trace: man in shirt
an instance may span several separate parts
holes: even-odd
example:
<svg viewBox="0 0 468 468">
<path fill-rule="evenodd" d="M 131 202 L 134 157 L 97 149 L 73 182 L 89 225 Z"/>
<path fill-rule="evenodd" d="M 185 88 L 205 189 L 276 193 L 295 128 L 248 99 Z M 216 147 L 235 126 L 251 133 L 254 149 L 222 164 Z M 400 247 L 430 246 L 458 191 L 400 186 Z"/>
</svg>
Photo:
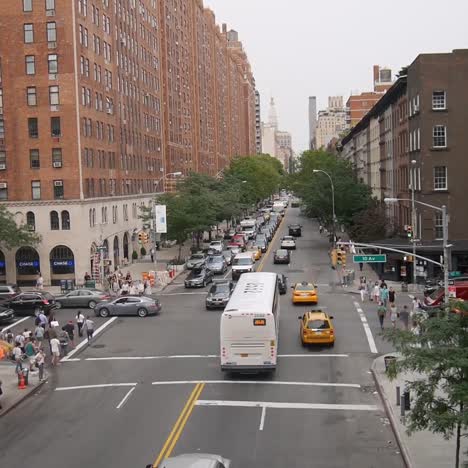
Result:
<svg viewBox="0 0 468 468">
<path fill-rule="evenodd" d="M 38 316 L 39 321 L 39 325 L 44 329 L 46 328 L 47 323 L 47 319 L 46 315 L 45 315 L 43 310 L 41 310 Z"/>
<path fill-rule="evenodd" d="M 23 352 L 19 345 L 18 346 L 18 342 L 13 349 L 12 352 L 13 357 L 16 364 L 15 372 L 17 373 L 22 370 L 22 358 Z"/>
<path fill-rule="evenodd" d="M 60 353 L 60 343 L 59 338 L 55 337 L 50 340 L 50 344 L 52 357 L 52 364 L 53 366 L 57 366 L 59 365 Z"/>
<path fill-rule="evenodd" d="M 92 339 L 94 331 L 94 322 L 91 320 L 89 315 L 88 315 L 85 322 L 85 327 L 86 327 L 88 343 L 90 343 Z"/>
</svg>

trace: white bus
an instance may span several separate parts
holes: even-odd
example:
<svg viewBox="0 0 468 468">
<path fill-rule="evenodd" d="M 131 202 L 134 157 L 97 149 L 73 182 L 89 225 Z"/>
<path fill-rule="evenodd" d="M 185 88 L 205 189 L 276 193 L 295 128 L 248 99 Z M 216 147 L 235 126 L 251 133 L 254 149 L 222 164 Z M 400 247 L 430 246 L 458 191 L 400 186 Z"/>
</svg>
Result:
<svg viewBox="0 0 468 468">
<path fill-rule="evenodd" d="M 273 273 L 243 273 L 240 278 L 230 299 L 221 317 L 220 328 L 220 345 L 221 367 L 222 371 L 241 372 L 249 372 L 272 371 L 276 370 L 278 343 L 280 307 L 279 300 L 277 275 Z"/>
</svg>

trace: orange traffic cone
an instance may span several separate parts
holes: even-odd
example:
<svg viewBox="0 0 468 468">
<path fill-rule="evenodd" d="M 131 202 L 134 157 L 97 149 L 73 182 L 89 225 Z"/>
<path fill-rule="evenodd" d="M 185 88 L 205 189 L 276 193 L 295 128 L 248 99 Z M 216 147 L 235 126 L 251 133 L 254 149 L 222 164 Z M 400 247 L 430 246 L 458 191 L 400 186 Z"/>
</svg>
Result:
<svg viewBox="0 0 468 468">
<path fill-rule="evenodd" d="M 25 381 L 23 372 L 21 372 L 19 376 L 20 378 L 18 388 L 21 389 L 26 389 Z"/>
</svg>

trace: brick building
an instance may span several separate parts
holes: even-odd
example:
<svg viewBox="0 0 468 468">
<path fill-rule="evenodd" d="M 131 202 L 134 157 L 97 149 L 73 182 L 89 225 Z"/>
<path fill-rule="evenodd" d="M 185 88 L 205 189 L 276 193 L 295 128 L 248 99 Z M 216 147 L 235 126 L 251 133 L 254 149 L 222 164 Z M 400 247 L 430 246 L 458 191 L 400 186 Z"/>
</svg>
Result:
<svg viewBox="0 0 468 468">
<path fill-rule="evenodd" d="M 0 250 L 0 280 L 31 285 L 40 269 L 47 284 L 70 278 L 81 281 L 86 270 L 98 277 L 100 264 L 111 270 L 131 258 L 133 251 L 141 249 L 137 239 L 141 224 L 138 207 L 150 205 L 155 192 L 172 189 L 170 173 L 196 171 L 214 175 L 236 155 L 255 154 L 255 84 L 249 63 L 235 32 L 217 27 L 213 12 L 205 8 L 201 0 L 180 1 L 172 0 L 23 0 L 0 3 L 0 200 L 14 213 L 18 223 L 25 223 L 43 236 L 38 248 L 26 247 L 8 252 Z"/>
<path fill-rule="evenodd" d="M 468 135 L 463 127 L 468 117 L 468 93 L 464 79 L 468 73 L 468 49 L 447 53 L 419 55 L 407 69 L 407 74 L 401 76 L 379 101 L 342 141 L 342 156 L 350 160 L 355 165 L 358 177 L 374 188 L 374 194 L 381 200 L 387 197 L 411 199 L 413 188 L 416 200 L 440 207 L 446 204 L 449 214 L 449 242 L 453 245 L 451 259 L 452 270 L 468 274 L 468 221 L 464 203 L 465 175 L 468 171 L 468 163 L 465 155 L 468 144 Z M 442 253 L 442 213 L 416 204 L 416 223 L 413 229 L 417 243 L 417 249 L 438 262 Z M 412 224 L 411 202 L 402 201 L 387 208 L 395 229 L 401 237 L 392 240 L 411 249 L 404 232 L 405 227 Z M 400 278 L 400 272 L 417 267 L 418 276 L 437 274 L 439 269 L 419 261 L 415 264 L 406 264 L 402 258 L 392 257 L 386 266 L 388 275 Z M 369 158 L 361 164 L 358 150 L 366 141 L 371 149 Z M 379 159 L 375 153 L 375 143 L 376 121 L 378 125 Z"/>
</svg>

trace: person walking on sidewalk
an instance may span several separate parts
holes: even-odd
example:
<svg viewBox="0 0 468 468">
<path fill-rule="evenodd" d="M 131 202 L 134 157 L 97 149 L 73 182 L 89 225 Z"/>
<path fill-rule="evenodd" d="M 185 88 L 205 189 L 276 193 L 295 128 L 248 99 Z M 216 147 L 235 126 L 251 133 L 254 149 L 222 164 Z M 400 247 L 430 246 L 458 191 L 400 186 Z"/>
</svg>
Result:
<svg viewBox="0 0 468 468">
<path fill-rule="evenodd" d="M 41 309 L 38 316 L 39 325 L 45 330 L 47 323 L 47 319 L 46 315 L 45 315 L 43 310 Z"/>
<path fill-rule="evenodd" d="M 380 295 L 380 290 L 378 282 L 376 281 L 374 285 L 372 294 L 374 302 L 378 304 L 379 303 Z"/>
<path fill-rule="evenodd" d="M 39 325 L 37 325 L 34 332 L 34 337 L 37 343 L 38 348 L 42 348 L 43 338 L 44 340 L 44 334 L 45 332 L 43 327 Z"/>
<path fill-rule="evenodd" d="M 45 358 L 45 354 L 42 348 L 40 349 L 39 349 L 35 357 L 35 362 L 39 372 L 39 381 L 45 380 L 44 379 L 44 372 Z"/>
<path fill-rule="evenodd" d="M 60 353 L 60 340 L 56 337 L 55 337 L 50 340 L 51 353 L 52 357 L 52 366 L 57 366 L 59 365 Z"/>
<path fill-rule="evenodd" d="M 410 314 L 407 305 L 404 305 L 402 310 L 400 311 L 399 315 L 401 322 L 402 322 L 405 329 L 405 330 L 409 330 L 409 322 Z"/>
<path fill-rule="evenodd" d="M 35 344 L 32 340 L 28 340 L 28 341 L 25 346 L 25 353 L 27 357 L 27 361 L 29 365 L 29 371 L 33 373 L 33 367 L 35 362 L 34 358 L 36 354 L 37 350 L 36 349 Z"/>
<path fill-rule="evenodd" d="M 359 290 L 361 298 L 361 302 L 363 302 L 365 301 L 365 297 L 367 292 L 366 284 L 364 283 L 360 283 Z"/>
<path fill-rule="evenodd" d="M 88 343 L 90 343 L 92 339 L 94 332 L 94 322 L 91 320 L 89 315 L 88 314 L 85 321 L 85 325 L 87 334 Z"/>
<path fill-rule="evenodd" d="M 71 343 L 71 347 L 74 348 L 75 344 L 74 343 L 74 338 L 75 328 L 74 324 L 72 320 L 69 320 L 67 324 L 62 327 L 62 331 L 63 330 L 68 334 L 69 342 Z"/>
<path fill-rule="evenodd" d="M 395 329 L 396 327 L 397 318 L 398 318 L 397 308 L 395 304 L 390 304 L 390 319 L 392 324 L 392 328 Z"/>
<path fill-rule="evenodd" d="M 387 307 L 389 296 L 389 291 L 387 288 L 386 284 L 384 284 L 380 287 L 379 291 L 380 297 L 380 301 L 385 305 L 383 306 Z"/>
<path fill-rule="evenodd" d="M 75 318 L 77 323 L 79 337 L 82 337 L 83 335 L 83 328 L 85 320 L 85 318 L 81 311 L 79 310 L 78 310 Z"/>
<path fill-rule="evenodd" d="M 16 364 L 15 372 L 18 374 L 18 372 L 23 370 L 22 363 L 23 352 L 18 343 L 16 343 L 15 346 L 12 351 L 12 354 L 14 361 Z"/>
<path fill-rule="evenodd" d="M 390 287 L 388 294 L 388 298 L 390 305 L 394 304 L 395 303 L 396 295 L 395 291 L 393 287 Z"/>
<path fill-rule="evenodd" d="M 363 270 L 363 263 L 361 262 L 359 262 L 359 267 L 361 273 Z"/>
<path fill-rule="evenodd" d="M 378 316 L 381 329 L 383 332 L 384 326 L 384 320 L 386 316 L 387 310 L 383 303 L 379 303 L 379 305 L 377 311 Z"/>
</svg>

